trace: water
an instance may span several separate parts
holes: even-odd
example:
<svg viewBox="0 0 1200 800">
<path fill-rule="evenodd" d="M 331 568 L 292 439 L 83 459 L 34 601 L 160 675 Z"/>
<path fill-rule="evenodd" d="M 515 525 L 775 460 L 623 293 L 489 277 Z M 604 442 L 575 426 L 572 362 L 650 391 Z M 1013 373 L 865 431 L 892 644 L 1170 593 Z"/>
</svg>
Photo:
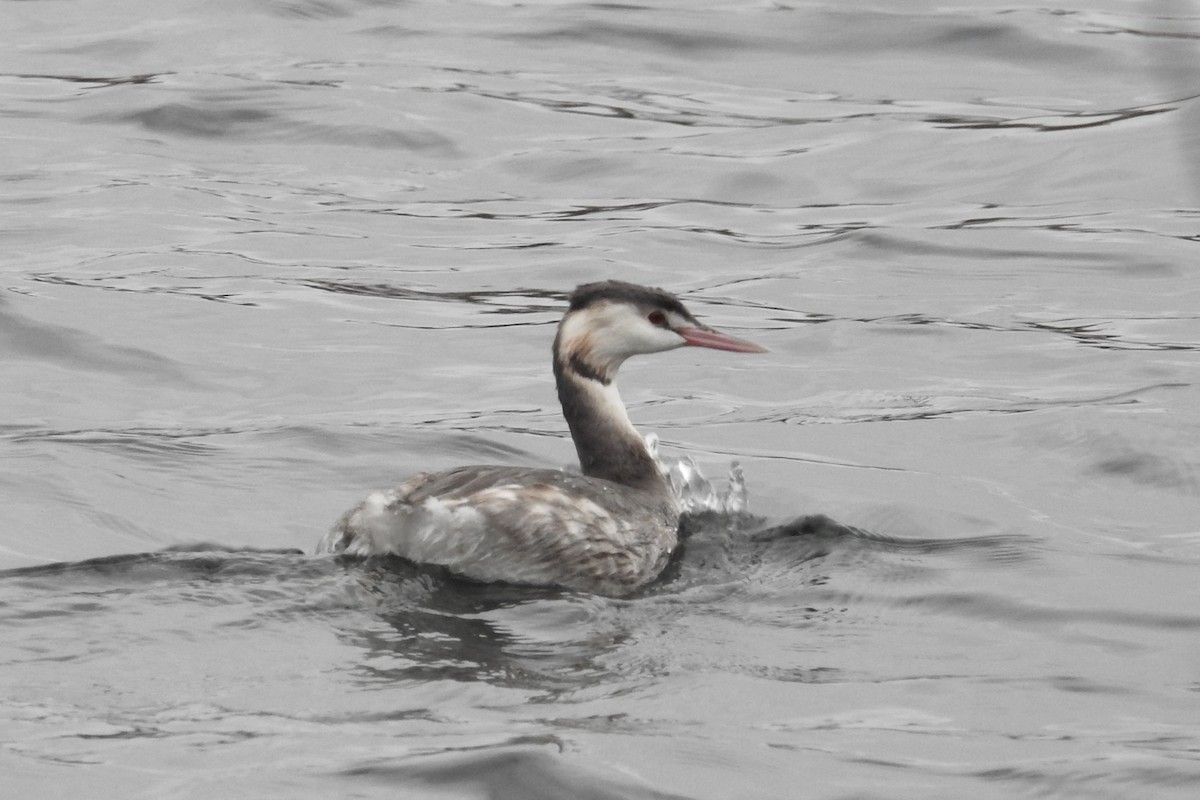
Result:
<svg viewBox="0 0 1200 800">
<path fill-rule="evenodd" d="M 1200 9 L 1189 3 L 960 4 L 301 2 L 106 4 L 8 3 L 0 13 L 0 260 L 0 616 L 0 773 L 13 796 L 56 797 L 836 798 L 1189 797 L 1200 787 L 1200 459 L 1196 450 L 1200 210 Z M 508 587 L 470 587 L 397 563 L 354 565 L 305 555 L 345 507 L 416 470 L 472 462 L 567 465 L 573 454 L 554 402 L 547 353 L 565 289 L 608 276 L 670 287 L 711 323 L 770 346 L 762 357 L 683 351 L 626 365 L 621 389 L 638 426 L 657 433 L 665 460 L 693 459 L 691 538 L 667 581 L 629 601 Z M 732 460 L 740 462 L 750 505 L 721 505 Z"/>
</svg>

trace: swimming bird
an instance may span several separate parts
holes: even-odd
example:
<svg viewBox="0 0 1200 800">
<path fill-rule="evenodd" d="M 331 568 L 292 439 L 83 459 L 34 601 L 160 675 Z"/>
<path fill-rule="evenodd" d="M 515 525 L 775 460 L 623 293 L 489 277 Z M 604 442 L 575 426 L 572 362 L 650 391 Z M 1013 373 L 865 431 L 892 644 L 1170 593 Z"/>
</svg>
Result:
<svg viewBox="0 0 1200 800">
<path fill-rule="evenodd" d="M 481 465 L 418 474 L 389 491 L 376 492 L 342 516 L 322 541 L 317 552 L 364 556 L 391 553 L 418 564 L 437 564 L 460 576 L 477 581 L 552 586 L 609 596 L 627 596 L 660 575 L 676 546 L 680 507 L 658 464 L 633 426 L 618 393 L 615 378 L 626 358 L 691 346 L 745 353 L 765 352 L 765 348 L 702 325 L 675 296 L 663 290 L 613 280 L 581 285 L 571 293 L 553 345 L 553 368 L 559 400 L 579 457 L 581 475 L 553 469 Z"/>
</svg>

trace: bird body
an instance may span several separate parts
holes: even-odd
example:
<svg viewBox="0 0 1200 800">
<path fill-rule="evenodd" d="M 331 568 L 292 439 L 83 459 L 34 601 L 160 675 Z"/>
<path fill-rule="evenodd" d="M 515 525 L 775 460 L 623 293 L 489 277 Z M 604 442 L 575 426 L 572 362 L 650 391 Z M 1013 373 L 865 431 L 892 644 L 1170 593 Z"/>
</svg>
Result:
<svg viewBox="0 0 1200 800">
<path fill-rule="evenodd" d="M 680 509 L 676 498 L 641 436 L 634 430 L 615 386 L 616 372 L 627 357 L 690 345 L 741 352 L 764 352 L 758 345 L 714 331 L 698 323 L 677 298 L 662 290 L 613 281 L 581 285 L 573 293 L 555 339 L 553 366 L 559 398 L 579 456 L 582 474 L 509 466 L 470 466 L 413 476 L 391 491 L 376 492 L 344 515 L 322 541 L 318 551 L 363 556 L 392 553 L 421 564 L 437 564 L 471 580 L 547 585 L 612 596 L 628 595 L 653 580 L 663 570 L 676 546 Z"/>
</svg>

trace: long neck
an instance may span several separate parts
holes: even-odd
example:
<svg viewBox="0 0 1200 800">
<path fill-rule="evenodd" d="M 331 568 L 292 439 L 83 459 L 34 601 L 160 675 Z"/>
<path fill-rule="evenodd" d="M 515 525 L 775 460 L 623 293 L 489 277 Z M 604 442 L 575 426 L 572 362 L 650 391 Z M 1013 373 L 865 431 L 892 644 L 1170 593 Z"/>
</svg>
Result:
<svg viewBox="0 0 1200 800">
<path fill-rule="evenodd" d="M 632 425 L 611 377 L 601 376 L 560 358 L 556 347 L 554 369 L 559 399 L 576 447 L 583 474 L 632 487 L 660 491 L 666 489 L 666 483 L 641 438 Z"/>
</svg>

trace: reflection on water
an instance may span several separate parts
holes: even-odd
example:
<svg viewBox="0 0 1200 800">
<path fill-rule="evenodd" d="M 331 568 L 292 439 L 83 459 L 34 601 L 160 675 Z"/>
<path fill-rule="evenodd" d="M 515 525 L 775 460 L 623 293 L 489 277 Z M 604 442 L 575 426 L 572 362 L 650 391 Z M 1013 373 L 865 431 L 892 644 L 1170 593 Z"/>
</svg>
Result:
<svg viewBox="0 0 1200 800">
<path fill-rule="evenodd" d="M 985 584 L 1014 569 L 1018 575 L 1040 570 L 1046 547 L 1028 536 L 917 539 L 874 533 L 815 516 L 773 524 L 752 516 L 706 512 L 685 517 L 685 543 L 667 575 L 638 598 L 618 600 L 533 588 L 465 583 L 438 569 L 415 567 L 391 556 L 364 560 L 310 557 L 293 551 L 258 551 L 200 546 L 9 570 L 0 576 L 0 601 L 6 626 L 18 635 L 5 650 L 4 661 L 30 681 L 23 694 L 37 696 L 57 678 L 90 675 L 93 687 L 118 697 L 129 693 L 123 675 L 103 666 L 106 660 L 141 659 L 170 642 L 173 658 L 204 663 L 210 677 L 245 660 L 244 647 L 257 640 L 306 692 L 317 691 L 329 652 L 309 648 L 314 630 L 325 629 L 352 653 L 337 670 L 336 685 L 405 695 L 404 687 L 474 685 L 508 693 L 488 702 L 558 709 L 568 730 L 590 727 L 591 709 L 609 697 L 657 695 L 656 684 L 680 673 L 737 676 L 776 683 L 852 687 L 882 681 L 1029 681 L 1037 678 L 1009 674 L 1004 661 L 977 660 L 967 675 L 932 676 L 910 649 L 894 649 L 882 663 L 860 661 L 851 642 L 888 633 L 951 644 L 960 635 L 980 646 L 979 625 L 1068 648 L 1107 642 L 1139 647 L 1119 630 L 1129 628 L 1142 643 L 1160 634 L 1195 636 L 1200 615 L 1107 608 L 1054 607 L 1009 596 L 996 588 L 968 586 L 953 576 L 964 571 Z M 514 762 L 555 776 L 561 762 L 530 746 L 547 734 L 517 734 L 462 753 L 454 770 L 441 770 L 442 757 L 373 758 L 342 773 L 355 781 L 371 778 L 392 786 L 491 786 L 489 796 L 507 796 Z M 436 704 L 447 690 L 437 688 L 422 705 L 419 694 L 388 712 L 372 706 L 338 713 L 339 725 L 421 720 L 439 727 L 448 723 Z M 792 749 L 805 731 L 863 730 L 858 717 L 810 724 L 789 720 L 761 728 L 772 747 Z M 175 712 L 157 735 L 172 737 L 171 729 L 222 729 L 231 709 L 199 707 Z M 47 716 L 19 703 L 5 712 L 67 737 L 79 736 L 59 711 Z M 272 726 L 271 736 L 308 737 L 318 718 L 293 711 Z M 596 775 L 598 796 L 660 797 L 654 790 Z M 1070 692 L 1113 691 L 1103 680 L 1047 674 L 1048 686 Z M 626 734 L 655 733 L 664 722 L 633 717 L 618 725 Z M 145 713 L 122 701 L 108 713 L 118 729 Z M 908 718 L 896 724 L 866 724 L 868 730 L 920 731 Z M 1163 780 L 1178 781 L 1183 773 L 1167 771 Z M 983 649 L 1007 648 L 1003 637 Z M 159 708 L 172 694 L 157 690 Z"/>
<path fill-rule="evenodd" d="M 872 533 L 817 516 L 772 525 L 751 515 L 707 511 L 684 516 L 684 542 L 666 573 L 634 600 L 611 600 L 552 589 L 466 582 L 437 567 L 417 566 L 391 555 L 365 559 L 308 557 L 296 550 L 255 550 L 202 545 L 13 569 L 1 574 L 6 618 L 11 625 L 43 627 L 62 616 L 63 633 L 94 615 L 114 616 L 110 623 L 121 627 L 120 609 L 140 596 L 150 604 L 180 604 L 202 614 L 204 608 L 229 608 L 235 615 L 222 625 L 277 628 L 282 635 L 295 620 L 318 614 L 332 623 L 342 642 L 365 651 L 351 678 L 390 685 L 398 681 L 481 681 L 556 697 L 591 686 L 607 688 L 624 677 L 619 651 L 648 625 L 661 625 L 680 615 L 710 614 L 753 620 L 764 605 L 798 613 L 786 620 L 775 618 L 769 624 L 810 630 L 814 624 L 837 625 L 839 616 L 854 617 L 853 603 L 815 615 L 812 605 L 826 602 L 840 567 L 856 562 L 858 572 L 887 574 L 889 583 L 911 584 L 916 590 L 951 563 L 1018 564 L 1034 556 L 1028 537 L 1006 536 L 920 540 Z M 716 649 L 708 654 L 708 669 L 755 670 Z M 899 607 L 924 597 L 920 595 L 876 600 Z M 990 600 L 980 597 L 974 608 L 988 607 Z"/>
<path fill-rule="evenodd" d="M 8 688 L 0 703 L 0 769 L 13 796 L 130 796 L 761 797 L 910 796 L 1193 797 L 1200 786 L 1196 568 L 1200 558 L 1194 352 L 1198 350 L 1196 4 L 1175 0 L 1049 8 L 980 2 L 873 9 L 815 4 L 456 4 L 289 0 L 253 5 L 117 6 L 82 0 L 65 16 L 25 3 L 0 30 L 5 142 L 0 152 L 0 361 L 0 611 Z M 623 395 L 691 504 L 685 545 L 662 581 L 625 601 L 524 588 L 474 585 L 393 561 L 336 561 L 302 554 L 355 498 L 421 470 L 484 462 L 561 466 L 573 456 L 555 400 L 548 351 L 564 295 L 574 284 L 611 277 L 670 288 L 713 324 L 763 341 L 773 351 L 751 365 L 674 355 L 624 372 Z"/>
</svg>

